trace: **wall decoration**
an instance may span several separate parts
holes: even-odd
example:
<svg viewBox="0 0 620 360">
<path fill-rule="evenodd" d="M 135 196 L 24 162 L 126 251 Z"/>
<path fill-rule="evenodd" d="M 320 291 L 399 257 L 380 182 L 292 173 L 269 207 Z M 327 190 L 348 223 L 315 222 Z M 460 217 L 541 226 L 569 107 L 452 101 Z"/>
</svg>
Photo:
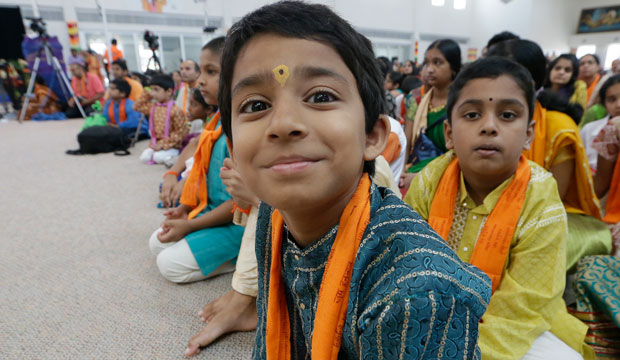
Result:
<svg viewBox="0 0 620 360">
<path fill-rule="evenodd" d="M 581 12 L 577 29 L 577 33 L 590 33 L 597 32 L 620 31 L 620 5 L 612 6 L 595 8 L 583 9 Z"/>
<path fill-rule="evenodd" d="M 163 6 L 167 5 L 166 4 L 166 0 L 142 0 L 142 5 L 144 10 L 148 12 L 157 13 L 162 13 L 163 9 Z"/>
<path fill-rule="evenodd" d="M 80 48 L 79 30 L 78 29 L 77 22 L 73 21 L 67 21 L 67 24 L 69 39 L 70 46 L 72 49 L 76 49 Z"/>
</svg>

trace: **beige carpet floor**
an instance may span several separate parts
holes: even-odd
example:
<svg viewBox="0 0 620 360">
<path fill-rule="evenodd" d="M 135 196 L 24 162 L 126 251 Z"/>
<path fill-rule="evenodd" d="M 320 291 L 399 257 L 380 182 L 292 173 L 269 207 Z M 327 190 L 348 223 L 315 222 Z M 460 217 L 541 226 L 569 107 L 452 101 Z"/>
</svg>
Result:
<svg viewBox="0 0 620 360">
<path fill-rule="evenodd" d="M 181 359 L 189 337 L 203 327 L 196 313 L 208 302 L 224 294 L 230 287 L 231 274 L 188 285 L 178 285 L 168 282 L 160 276 L 148 247 L 148 238 L 162 220 L 162 210 L 156 208 L 158 184 L 164 171 L 163 166 L 141 164 L 137 157 L 147 145 L 146 140 L 138 143 L 129 156 L 121 157 L 108 154 L 77 156 L 66 155 L 64 150 L 77 148 L 76 136 L 83 121 L 69 120 L 56 122 L 0 123 L 0 359 Z M 250 359 L 254 332 L 231 334 L 200 353 L 199 359 Z"/>
</svg>

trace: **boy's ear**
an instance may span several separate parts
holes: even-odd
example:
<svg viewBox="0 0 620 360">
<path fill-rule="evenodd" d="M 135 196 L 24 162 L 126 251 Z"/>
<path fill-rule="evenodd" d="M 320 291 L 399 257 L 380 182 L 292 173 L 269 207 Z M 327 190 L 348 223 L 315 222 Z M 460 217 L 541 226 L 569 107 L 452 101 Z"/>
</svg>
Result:
<svg viewBox="0 0 620 360">
<path fill-rule="evenodd" d="M 445 144 L 447 149 L 450 150 L 454 149 L 453 139 L 452 137 L 453 133 L 451 124 L 446 120 L 448 119 L 444 120 L 444 132 Z"/>
<path fill-rule="evenodd" d="M 369 161 L 373 160 L 381 154 L 384 150 L 391 130 L 390 123 L 387 115 L 380 115 L 373 128 L 372 131 L 366 134 L 366 145 L 364 153 L 364 160 Z"/>
<path fill-rule="evenodd" d="M 528 125 L 526 132 L 526 141 L 523 147 L 524 150 L 530 150 L 530 147 L 532 142 L 534 138 L 534 132 L 535 134 L 534 128 L 536 121 L 532 119 Z"/>
</svg>

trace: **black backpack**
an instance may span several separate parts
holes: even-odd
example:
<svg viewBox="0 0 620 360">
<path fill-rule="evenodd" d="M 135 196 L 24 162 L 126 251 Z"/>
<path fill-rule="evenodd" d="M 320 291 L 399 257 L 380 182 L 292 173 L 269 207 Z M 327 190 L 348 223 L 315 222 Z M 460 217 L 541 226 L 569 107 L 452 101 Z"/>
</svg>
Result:
<svg viewBox="0 0 620 360">
<path fill-rule="evenodd" d="M 112 126 L 92 126 L 79 133 L 77 137 L 81 152 L 87 154 L 95 154 L 100 153 L 115 152 L 116 155 L 130 155 L 128 149 L 131 145 L 131 141 L 127 135 L 120 128 Z"/>
</svg>

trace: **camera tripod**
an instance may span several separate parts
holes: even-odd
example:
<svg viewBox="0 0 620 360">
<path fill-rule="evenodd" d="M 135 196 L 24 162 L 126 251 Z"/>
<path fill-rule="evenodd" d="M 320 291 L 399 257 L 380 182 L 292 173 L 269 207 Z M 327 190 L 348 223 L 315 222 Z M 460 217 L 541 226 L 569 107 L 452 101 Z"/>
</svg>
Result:
<svg viewBox="0 0 620 360">
<path fill-rule="evenodd" d="M 163 71 L 162 70 L 162 67 L 159 59 L 157 55 L 156 54 L 155 49 L 152 49 L 151 47 L 152 54 L 147 63 L 146 70 L 148 71 L 150 68 L 151 62 L 153 62 L 154 69 L 152 70 L 159 72 Z"/>
<path fill-rule="evenodd" d="M 44 53 L 47 62 L 52 64 L 53 68 L 60 83 L 65 98 L 68 98 L 67 93 L 67 89 L 79 110 L 81 115 L 86 119 L 86 115 L 77 97 L 74 92 L 68 79 L 63 71 L 61 66 L 57 58 L 53 53 L 47 40 L 47 36 L 41 34 L 42 44 L 37 53 L 26 94 L 24 103 L 18 121 L 22 124 L 29 101 L 32 96 L 35 82 L 42 54 Z"/>
</svg>

